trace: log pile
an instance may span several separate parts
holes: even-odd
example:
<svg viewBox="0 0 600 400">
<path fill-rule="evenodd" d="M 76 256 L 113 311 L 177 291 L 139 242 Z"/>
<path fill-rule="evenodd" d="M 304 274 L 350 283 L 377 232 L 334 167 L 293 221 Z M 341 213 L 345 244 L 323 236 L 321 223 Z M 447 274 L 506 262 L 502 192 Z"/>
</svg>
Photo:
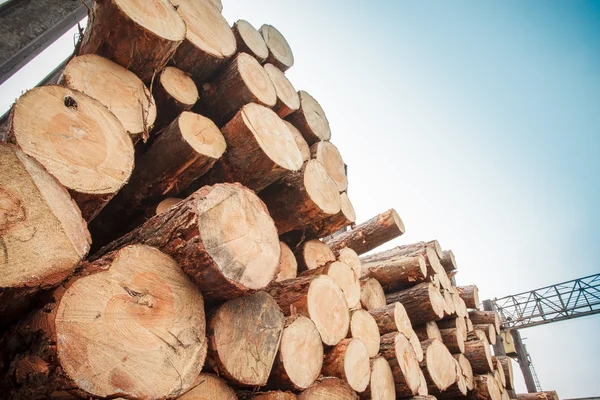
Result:
<svg viewBox="0 0 600 400">
<path fill-rule="evenodd" d="M 258 30 L 242 19 L 229 26 L 222 15 L 219 0 L 96 0 L 78 54 L 68 64 L 59 84 L 32 89 L 15 102 L 0 153 L 0 227 L 3 258 L 0 279 L 0 399 L 74 398 L 181 399 L 369 399 L 474 397 L 487 400 L 501 400 L 513 386 L 510 359 L 491 356 L 489 345 L 500 329 L 497 314 L 480 311 L 476 286 L 455 287 L 449 277 L 458 267 L 454 254 L 435 241 L 401 245 L 378 253 L 366 254 L 406 232 L 400 216 L 392 208 L 356 226 L 343 157 L 331 141 L 331 130 L 323 108 L 306 90 L 297 91 L 284 72 L 295 64 L 291 47 L 279 30 L 266 23 Z"/>
</svg>

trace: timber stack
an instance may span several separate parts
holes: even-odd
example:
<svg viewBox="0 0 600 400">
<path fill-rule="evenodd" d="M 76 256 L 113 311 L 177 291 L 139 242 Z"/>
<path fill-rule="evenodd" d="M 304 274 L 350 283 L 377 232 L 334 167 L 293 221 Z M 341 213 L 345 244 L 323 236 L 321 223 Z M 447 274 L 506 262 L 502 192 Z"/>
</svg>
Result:
<svg viewBox="0 0 600 400">
<path fill-rule="evenodd" d="M 291 48 L 279 29 L 267 24 L 257 29 L 247 21 L 226 22 L 220 0 L 96 0 L 76 55 L 69 61 L 58 84 L 31 89 L 15 102 L 0 151 L 0 224 L 3 259 L 0 277 L 0 399 L 80 398 L 85 399 L 322 399 L 469 398 L 505 400 L 513 388 L 511 359 L 491 356 L 490 344 L 500 329 L 497 314 L 480 310 L 476 286 L 456 287 L 447 275 L 456 271 L 456 258 L 436 241 L 400 245 L 377 253 L 372 251 L 404 234 L 405 226 L 393 208 L 359 224 L 349 197 L 345 163 L 335 144 L 324 109 L 309 92 L 295 89 L 285 72 L 295 64 Z"/>
</svg>

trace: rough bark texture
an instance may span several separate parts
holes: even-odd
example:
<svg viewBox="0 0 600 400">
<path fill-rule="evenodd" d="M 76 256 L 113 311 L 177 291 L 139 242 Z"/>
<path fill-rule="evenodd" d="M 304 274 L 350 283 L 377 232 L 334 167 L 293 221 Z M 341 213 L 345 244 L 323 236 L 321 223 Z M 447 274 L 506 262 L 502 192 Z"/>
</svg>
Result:
<svg viewBox="0 0 600 400">
<path fill-rule="evenodd" d="M 517 394 L 517 399 L 520 400 L 559 400 L 559 398 L 556 392 L 557 391 L 545 391 L 541 392 L 521 394 Z"/>
<path fill-rule="evenodd" d="M 243 52 L 249 54 L 262 64 L 265 61 L 269 54 L 268 48 L 261 34 L 248 21 L 242 20 L 237 20 L 232 27 L 232 31 L 236 41 L 237 51 L 239 53 Z"/>
<path fill-rule="evenodd" d="M 358 396 L 350 386 L 344 381 L 338 378 L 327 377 L 316 382 L 298 396 L 299 400 L 357 400 Z"/>
<path fill-rule="evenodd" d="M 95 2 L 89 18 L 85 33 L 79 49 L 79 54 L 97 54 L 109 59 L 137 74 L 145 83 L 149 83 L 156 74 L 162 70 L 184 39 L 186 28 L 185 24 L 168 2 L 161 0 L 152 0 L 152 5 L 141 3 L 128 11 L 134 15 L 129 15 L 118 6 L 115 0 L 101 0 Z M 164 19 L 168 19 L 170 29 L 164 32 L 160 29 L 150 30 L 135 22 L 133 17 L 138 18 L 142 15 L 141 19 L 146 22 L 142 9 L 143 6 L 156 8 Z"/>
<path fill-rule="evenodd" d="M 385 292 L 391 292 L 405 289 L 416 284 L 427 280 L 427 270 L 425 260 L 422 256 L 410 257 L 400 257 L 392 256 L 389 258 L 371 262 L 367 262 L 363 261 L 362 278 L 374 278 L 378 280 Z"/>
<path fill-rule="evenodd" d="M 210 320 L 207 329 L 209 348 L 207 363 L 220 375 L 224 376 L 230 381 L 240 385 L 255 386 L 261 386 L 266 384 L 278 350 L 284 327 L 285 319 L 277 304 L 271 296 L 264 292 L 259 292 L 252 295 L 228 301 L 218 308 Z"/>
<path fill-rule="evenodd" d="M 366 348 L 360 339 L 344 339 L 334 347 L 327 351 L 324 358 L 322 372 L 326 376 L 330 376 L 337 377 L 346 381 L 356 392 L 364 392 L 369 382 L 370 370 L 369 359 Z"/>
<path fill-rule="evenodd" d="M 471 285 L 473 286 L 465 286 L 461 287 L 461 286 L 455 288 L 458 295 L 465 303 L 468 308 L 473 309 L 479 310 L 480 305 L 477 286 Z"/>
<path fill-rule="evenodd" d="M 235 391 L 222 379 L 214 375 L 205 373 L 201 373 L 196 380 L 196 383 L 193 389 L 192 389 L 182 396 L 177 399 L 180 400 L 213 400 L 217 399 L 224 400 L 238 400 Z"/>
<path fill-rule="evenodd" d="M 403 223 L 395 210 L 391 209 L 363 223 L 356 226 L 352 229 L 334 236 L 325 241 L 332 249 L 335 253 L 344 247 L 348 247 L 353 249 L 360 255 L 365 253 L 403 234 L 405 230 Z"/>
<path fill-rule="evenodd" d="M 164 69 L 154 83 L 153 88 L 153 94 L 157 109 L 157 118 L 154 127 L 155 133 L 167 126 L 177 118 L 182 112 L 191 110 L 198 100 L 199 96 L 198 90 L 195 84 L 188 74 L 177 68 L 170 66 Z"/>
<path fill-rule="evenodd" d="M 469 313 L 469 319 L 474 325 L 489 324 L 494 326 L 497 335 L 500 333 L 500 322 L 499 317 L 497 312 L 493 311 L 486 311 L 471 310 Z"/>
<path fill-rule="evenodd" d="M 465 349 L 464 354 L 470 363 L 473 371 L 476 374 L 484 374 L 492 372 L 493 368 L 489 342 L 484 337 L 483 340 L 470 340 L 465 342 Z"/>
<path fill-rule="evenodd" d="M 386 303 L 385 294 L 382 287 L 377 279 L 372 278 L 362 279 L 360 283 L 361 285 L 361 303 L 362 307 L 368 311 L 370 311 L 378 308 L 385 307 Z"/>
<path fill-rule="evenodd" d="M 319 141 L 323 140 L 328 141 L 331 137 L 331 132 L 329 123 L 321 106 L 311 95 L 304 91 L 299 91 L 298 94 L 300 98 L 300 108 L 296 111 L 285 118 L 299 130 L 309 146 Z"/>
<path fill-rule="evenodd" d="M 94 257 L 98 257 L 126 245 L 140 243 L 154 246 L 174 258 L 187 274 L 194 280 L 208 300 L 219 300 L 235 298 L 265 287 L 274 277 L 279 263 L 280 247 L 275 228 L 263 203 L 249 190 L 238 184 L 222 184 L 202 188 L 176 206 L 152 218 L 138 228 L 101 249 Z M 226 243 L 226 246 L 214 247 L 215 239 L 218 244 Z M 238 231 L 246 233 L 244 237 L 239 236 Z"/>
<path fill-rule="evenodd" d="M 451 353 L 455 354 L 464 352 L 464 348 L 465 338 L 460 330 L 455 328 L 445 329 L 440 330 L 441 337 L 443 342 Z"/>
<path fill-rule="evenodd" d="M 412 324 L 416 325 L 441 319 L 443 316 L 443 298 L 436 287 L 429 283 L 423 283 L 408 289 L 387 295 L 386 300 L 388 304 L 395 302 L 399 302 L 404 306 Z"/>
<path fill-rule="evenodd" d="M 418 325 L 413 327 L 414 330 L 418 337 L 420 341 L 424 341 L 430 339 L 437 339 L 442 340 L 442 336 L 439 328 L 436 322 L 432 321 L 425 324 Z"/>
<path fill-rule="evenodd" d="M 442 252 L 442 257 L 440 258 L 440 262 L 447 273 L 449 273 L 457 269 L 456 261 L 455 258 L 454 253 L 450 250 L 446 250 Z"/>
<path fill-rule="evenodd" d="M 479 375 L 474 377 L 474 395 L 476 399 L 483 400 L 501 400 L 501 392 L 495 379 L 492 374 L 488 374 L 484 375 Z"/>
</svg>

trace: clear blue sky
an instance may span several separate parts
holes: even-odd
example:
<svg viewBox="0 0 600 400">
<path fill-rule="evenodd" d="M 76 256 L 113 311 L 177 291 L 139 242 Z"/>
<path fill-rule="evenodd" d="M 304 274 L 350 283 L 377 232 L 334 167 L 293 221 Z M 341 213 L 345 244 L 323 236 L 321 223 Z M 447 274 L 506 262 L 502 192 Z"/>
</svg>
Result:
<svg viewBox="0 0 600 400">
<path fill-rule="evenodd" d="M 499 297 L 599 272 L 600 173 L 600 1 L 503 0 L 499 1 L 410 1 L 224 0 L 224 14 L 230 23 L 242 17 L 257 27 L 267 22 L 281 29 L 291 45 L 297 62 L 287 74 L 297 88 L 311 92 L 322 104 L 332 125 L 332 140 L 340 149 L 349 169 L 349 193 L 360 221 L 394 206 L 406 222 L 407 234 L 389 245 L 437 238 L 444 248 L 453 248 L 460 268 L 458 284 L 478 284 L 482 298 Z M 522 330 L 543 388 L 557 390 L 562 399 L 599 395 L 600 316 Z M 49 70 L 50 59 L 67 50 L 72 39 L 67 36 L 46 58 L 0 88 L 0 107 L 5 107 L 24 89 Z M 516 374 L 520 391 L 525 391 L 518 368 Z"/>
</svg>

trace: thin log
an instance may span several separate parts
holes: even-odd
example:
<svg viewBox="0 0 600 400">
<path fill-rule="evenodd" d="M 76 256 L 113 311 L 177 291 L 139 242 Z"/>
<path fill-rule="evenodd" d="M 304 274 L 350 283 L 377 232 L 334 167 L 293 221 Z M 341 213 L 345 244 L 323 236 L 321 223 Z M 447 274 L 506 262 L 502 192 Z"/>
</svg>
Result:
<svg viewBox="0 0 600 400">
<path fill-rule="evenodd" d="M 414 325 L 420 324 L 441 319 L 443 316 L 443 298 L 437 288 L 430 283 L 422 283 L 408 289 L 386 295 L 386 300 L 388 303 L 399 302 L 404 306 L 411 322 Z"/>
<path fill-rule="evenodd" d="M 324 243 L 318 240 L 310 240 L 305 242 L 301 245 L 300 249 L 295 252 L 296 257 L 298 261 L 298 270 L 302 271 L 314 269 L 324 266 L 331 262 L 335 261 L 336 257 L 329 247 Z"/>
<path fill-rule="evenodd" d="M 180 400 L 212 400 L 216 399 L 229 400 L 238 400 L 235 391 L 228 385 L 226 381 L 212 374 L 205 373 L 201 373 L 196 380 L 197 384 L 189 391 L 177 399 Z"/>
<path fill-rule="evenodd" d="M 255 27 L 251 25 L 248 21 L 240 19 L 233 24 L 232 31 L 236 41 L 237 51 L 249 54 L 262 64 L 267 58 L 269 54 L 269 50 L 262 36 Z"/>
<path fill-rule="evenodd" d="M 442 252 L 442 257 L 440 258 L 440 262 L 447 273 L 449 273 L 457 269 L 457 266 L 454 254 L 452 250 L 446 250 Z"/>
<path fill-rule="evenodd" d="M 353 308 L 360 303 L 360 286 L 359 282 L 356 278 L 353 270 L 349 266 L 342 262 L 338 261 L 335 261 L 325 266 L 315 269 L 303 271 L 300 275 L 302 276 L 319 275 L 327 275 L 331 277 L 342 290 L 346 299 L 348 305 L 351 310 Z"/>
<path fill-rule="evenodd" d="M 469 318 L 474 325 L 489 324 L 493 325 L 496 331 L 496 335 L 500 333 L 500 322 L 498 314 L 496 311 L 486 311 L 471 310 L 469 313 Z"/>
<path fill-rule="evenodd" d="M 498 357 L 492 357 L 492 360 L 495 371 L 495 376 L 498 382 L 501 389 L 505 388 L 507 383 L 506 376 L 502 365 L 498 359 L 496 358 Z"/>
<path fill-rule="evenodd" d="M 514 390 L 514 383 L 513 376 L 512 361 L 509 357 L 503 356 L 496 356 L 497 360 L 499 361 L 502 366 L 505 375 L 506 387 L 509 390 Z"/>
<path fill-rule="evenodd" d="M 301 89 L 298 93 L 300 100 L 300 108 L 296 111 L 285 118 L 299 130 L 309 146 L 321 140 L 326 141 L 331 138 L 331 132 L 329 124 L 324 111 L 321 106 L 311 95 Z"/>
<path fill-rule="evenodd" d="M 344 339 L 334 347 L 327 351 L 324 358 L 322 371 L 325 376 L 333 376 L 345 380 L 355 391 L 360 392 L 365 391 L 369 383 L 370 373 L 370 368 L 369 359 L 366 347 L 360 339 Z"/>
<path fill-rule="evenodd" d="M 369 312 L 375 320 L 379 329 L 380 334 L 384 335 L 391 332 L 401 332 L 406 338 L 410 338 L 413 329 L 404 306 L 400 302 L 395 302 L 380 308 L 369 310 Z"/>
<path fill-rule="evenodd" d="M 362 307 L 368 311 L 370 311 L 378 308 L 385 307 L 386 303 L 385 294 L 381 286 L 377 280 L 373 278 L 368 278 L 361 281 L 361 303 Z"/>
<path fill-rule="evenodd" d="M 306 390 L 299 394 L 298 399 L 301 400 L 329 400 L 333 399 L 346 400 L 357 400 L 358 396 L 350 386 L 345 381 L 338 378 L 330 377 L 325 377 L 312 385 Z"/>
<path fill-rule="evenodd" d="M 278 282 L 283 281 L 288 279 L 292 279 L 297 277 L 297 262 L 295 256 L 291 250 L 284 242 L 280 242 L 281 252 L 279 264 L 278 271 L 277 275 L 275 279 Z"/>
<path fill-rule="evenodd" d="M 259 30 L 269 50 L 269 55 L 266 62 L 274 65 L 282 71 L 285 71 L 294 65 L 294 59 L 292 51 L 285 37 L 273 26 L 265 24 Z"/>
<path fill-rule="evenodd" d="M 436 322 L 437 326 L 441 329 L 445 329 L 456 328 L 460 330 L 463 337 L 466 338 L 467 336 L 467 327 L 465 319 L 460 317 L 450 318 L 441 320 Z"/>
<path fill-rule="evenodd" d="M 476 324 L 473 326 L 474 330 L 482 331 L 491 345 L 495 345 L 496 343 L 496 337 L 497 337 L 495 329 L 493 325 L 489 324 Z"/>
<path fill-rule="evenodd" d="M 276 104 L 273 106 L 273 110 L 282 118 L 286 117 L 299 109 L 300 105 L 300 98 L 296 90 L 292 84 L 281 70 L 272 64 L 265 64 L 264 68 L 268 75 L 275 89 L 277 96 Z"/>
<path fill-rule="evenodd" d="M 456 287 L 455 289 L 459 296 L 465 303 L 468 308 L 473 309 L 479 310 L 480 304 L 478 293 L 478 287 L 473 285 L 471 286 Z"/>
<path fill-rule="evenodd" d="M 353 338 L 360 339 L 367 349 L 368 358 L 376 357 L 379 352 L 380 346 L 380 333 L 378 327 L 378 325 L 372 315 L 368 312 L 364 310 L 356 310 L 351 312 L 350 327 L 348 337 Z"/>
<path fill-rule="evenodd" d="M 357 281 L 361 276 L 362 267 L 362 263 L 359 258 L 355 251 L 349 248 L 344 248 L 339 251 L 338 255 L 337 260 L 344 263 L 350 267 L 353 271 Z"/>
<path fill-rule="evenodd" d="M 393 256 L 388 259 L 369 262 L 363 262 L 362 278 L 374 278 L 378 280 L 386 293 L 405 289 L 416 284 L 427 280 L 427 270 L 425 260 L 423 256 L 411 257 L 395 257 Z"/>
<path fill-rule="evenodd" d="M 154 83 L 153 88 L 154 99 L 156 103 L 158 115 L 156 119 L 154 132 L 158 132 L 163 128 L 167 126 L 179 116 L 183 111 L 190 111 L 199 99 L 199 93 L 196 85 L 188 74 L 176 67 L 168 66 L 161 73 Z"/>
<path fill-rule="evenodd" d="M 381 400 L 396 400 L 396 394 L 393 373 L 388 361 L 383 357 L 375 357 L 370 360 L 371 371 L 369 384 L 366 389 L 361 395 L 361 400 L 368 400 L 372 399 Z"/>
</svg>

